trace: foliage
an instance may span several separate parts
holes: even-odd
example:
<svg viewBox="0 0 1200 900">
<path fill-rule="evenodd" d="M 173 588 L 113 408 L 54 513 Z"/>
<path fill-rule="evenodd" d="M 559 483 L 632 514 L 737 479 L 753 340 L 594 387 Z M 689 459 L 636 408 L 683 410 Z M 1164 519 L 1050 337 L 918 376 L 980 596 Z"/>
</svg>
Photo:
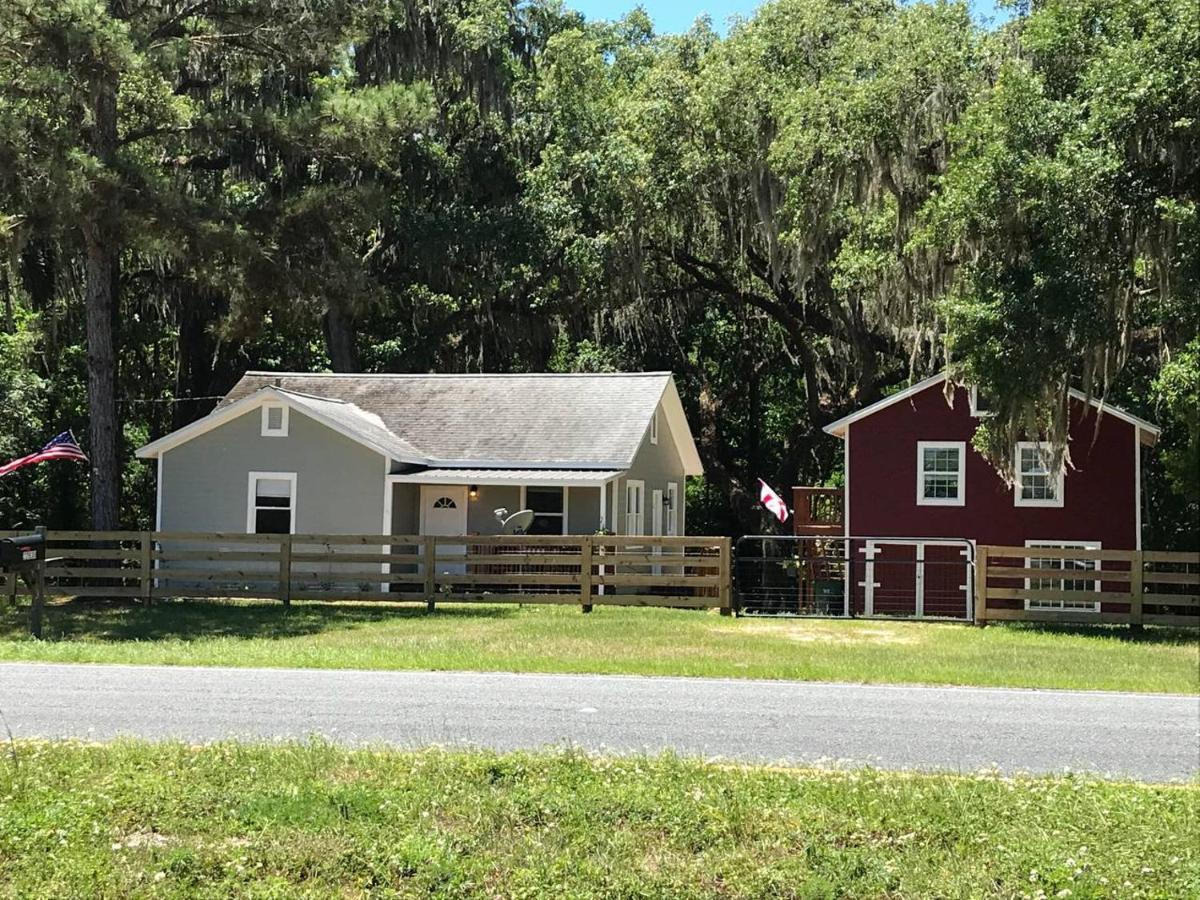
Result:
<svg viewBox="0 0 1200 900">
<path fill-rule="evenodd" d="M 153 519 L 152 473 L 131 458 L 134 446 L 202 415 L 246 368 L 440 372 L 644 369 L 676 371 L 706 469 L 688 519 L 691 529 L 736 533 L 763 529 L 753 498 L 755 482 L 821 484 L 834 475 L 842 454 L 821 425 L 947 363 L 954 378 L 989 388 L 1001 413 L 984 424 L 976 443 L 1005 472 L 1016 436 L 1040 432 L 1064 449 L 1064 391 L 1077 385 L 1165 425 L 1162 478 L 1152 457 L 1146 489 L 1149 522 L 1172 546 L 1188 542 L 1188 410 L 1165 367 L 1200 331 L 1200 225 L 1197 218 L 1200 39 L 1183 6 L 1166 0 L 1054 0 L 1019 8 L 1009 24 L 991 32 L 973 23 L 963 1 L 773 0 L 721 38 L 702 19 L 686 35 L 656 36 L 640 9 L 615 22 L 590 22 L 552 0 L 241 0 L 219 3 L 17 0 L 0 6 L 0 297 L 4 304 L 0 394 L 24 413 L 0 424 L 0 449 L 16 454 L 71 426 L 93 451 L 116 441 L 115 465 L 21 473 L 0 483 L 0 517 L 76 526 L 120 473 L 123 524 L 142 528 Z"/>
<path fill-rule="evenodd" d="M 1043 628 L 1008 625 L 976 629 L 962 625 L 910 622 L 726 619 L 692 611 L 602 608 L 585 616 L 574 608 L 440 605 L 432 616 L 413 606 L 294 603 L 290 610 L 272 602 L 161 602 L 150 608 L 72 603 L 47 608 L 44 641 L 28 639 L 26 609 L 0 610 L 0 659 L 138 664 L 614 673 L 882 683 L 922 683 L 1200 694 L 1195 631 L 1151 628 L 1139 637 L 1124 627 Z"/>
<path fill-rule="evenodd" d="M 1115 783 L 1075 776 L 1043 778 L 737 768 L 665 756 L 600 759 L 573 752 L 499 754 L 480 751 L 345 750 L 320 741 L 266 745 L 224 743 L 201 747 L 124 741 L 113 744 L 17 743 L 0 766 L 0 891 L 18 896 L 131 896 L 643 897 L 1034 896 L 1194 896 L 1200 880 L 1195 786 Z"/>
</svg>

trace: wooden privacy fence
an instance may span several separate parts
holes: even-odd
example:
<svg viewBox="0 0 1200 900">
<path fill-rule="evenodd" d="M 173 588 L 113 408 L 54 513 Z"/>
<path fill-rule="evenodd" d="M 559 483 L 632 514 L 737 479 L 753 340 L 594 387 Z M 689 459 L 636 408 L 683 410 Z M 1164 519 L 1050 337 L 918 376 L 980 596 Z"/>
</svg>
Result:
<svg viewBox="0 0 1200 900">
<path fill-rule="evenodd" d="M 1026 621 L 1141 625 L 1146 624 L 1200 627 L 1200 552 L 1134 551 L 1073 548 L 978 546 L 976 557 L 975 622 L 979 624 L 996 621 Z"/>
<path fill-rule="evenodd" d="M 587 612 L 595 605 L 649 606 L 732 609 L 729 537 L 525 536 L 254 535 L 226 533 L 48 531 L 46 590 L 48 596 L 123 597 L 150 603 L 157 598 L 220 597 L 295 600 L 421 601 L 432 607 L 438 602 L 577 604 Z M 14 579 L 7 578 L 0 596 L 12 598 L 18 589 Z"/>
</svg>

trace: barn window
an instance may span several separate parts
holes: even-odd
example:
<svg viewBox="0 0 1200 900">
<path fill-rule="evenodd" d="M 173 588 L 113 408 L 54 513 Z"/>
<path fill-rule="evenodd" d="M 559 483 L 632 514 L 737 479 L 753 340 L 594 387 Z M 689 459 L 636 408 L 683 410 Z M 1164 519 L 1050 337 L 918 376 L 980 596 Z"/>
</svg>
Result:
<svg viewBox="0 0 1200 900">
<path fill-rule="evenodd" d="M 978 387 L 972 386 L 969 393 L 971 415 L 978 418 L 985 417 L 990 417 L 995 415 L 995 406 L 992 397 L 984 391 L 981 391 Z"/>
<path fill-rule="evenodd" d="M 924 505 L 960 506 L 965 505 L 965 461 L 966 449 L 965 442 L 938 442 L 922 441 L 918 443 L 917 460 L 917 504 Z"/>
<path fill-rule="evenodd" d="M 1100 612 L 1099 602 L 1086 596 L 1087 592 L 1095 593 L 1101 591 L 1101 581 L 1087 578 L 1071 578 L 1056 575 L 1052 577 L 1038 577 L 1026 578 L 1026 590 L 1039 591 L 1080 592 L 1080 599 L 1057 598 L 1025 599 L 1026 610 L 1072 610 L 1090 612 Z M 1026 568 L 1065 571 L 1093 572 L 1101 568 L 1100 560 L 1082 559 L 1066 559 L 1049 555 L 1026 557 Z M 1026 547 L 1049 548 L 1072 548 L 1094 550 L 1101 549 L 1101 542 L 1043 541 L 1026 541 Z"/>
<path fill-rule="evenodd" d="M 1061 465 L 1055 470 L 1053 463 L 1053 453 L 1050 447 L 1036 442 L 1019 442 L 1016 447 L 1015 469 L 1017 474 L 1017 481 L 1014 491 L 1014 502 L 1016 506 L 1032 506 L 1063 507 L 1063 474 Z"/>
<path fill-rule="evenodd" d="M 262 406 L 261 436 L 286 437 L 288 433 L 288 413 L 289 409 L 287 405 L 279 403 L 267 403 Z"/>
<path fill-rule="evenodd" d="M 549 535 L 566 533 L 565 520 L 565 487 L 527 487 L 525 494 L 525 508 L 533 510 L 535 515 L 527 533 Z"/>
<path fill-rule="evenodd" d="M 286 473 L 250 472 L 249 476 L 247 529 L 248 533 L 261 534 L 285 534 L 294 533 L 296 488 L 296 473 Z"/>
<path fill-rule="evenodd" d="M 658 444 L 658 413 L 656 409 L 652 416 L 649 429 L 649 439 L 651 444 L 656 445 Z"/>
</svg>

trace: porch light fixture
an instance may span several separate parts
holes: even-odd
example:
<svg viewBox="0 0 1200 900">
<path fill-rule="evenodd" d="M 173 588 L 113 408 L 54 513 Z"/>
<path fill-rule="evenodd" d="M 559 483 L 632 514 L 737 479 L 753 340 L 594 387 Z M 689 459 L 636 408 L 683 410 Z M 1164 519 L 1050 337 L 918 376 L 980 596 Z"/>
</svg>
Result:
<svg viewBox="0 0 1200 900">
<path fill-rule="evenodd" d="M 478 485 L 470 485 L 468 489 L 469 499 L 474 500 L 478 500 Z"/>
</svg>

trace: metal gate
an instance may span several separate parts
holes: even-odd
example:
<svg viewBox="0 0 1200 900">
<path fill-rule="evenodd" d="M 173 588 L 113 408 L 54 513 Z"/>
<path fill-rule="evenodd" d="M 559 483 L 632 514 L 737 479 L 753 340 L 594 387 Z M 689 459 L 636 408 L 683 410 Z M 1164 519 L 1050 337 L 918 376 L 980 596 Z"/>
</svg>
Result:
<svg viewBox="0 0 1200 900">
<path fill-rule="evenodd" d="M 887 617 L 969 620 L 973 618 L 974 546 L 969 540 L 950 538 L 838 537 L 751 535 L 740 538 L 735 547 L 734 584 L 739 615 Z"/>
</svg>

